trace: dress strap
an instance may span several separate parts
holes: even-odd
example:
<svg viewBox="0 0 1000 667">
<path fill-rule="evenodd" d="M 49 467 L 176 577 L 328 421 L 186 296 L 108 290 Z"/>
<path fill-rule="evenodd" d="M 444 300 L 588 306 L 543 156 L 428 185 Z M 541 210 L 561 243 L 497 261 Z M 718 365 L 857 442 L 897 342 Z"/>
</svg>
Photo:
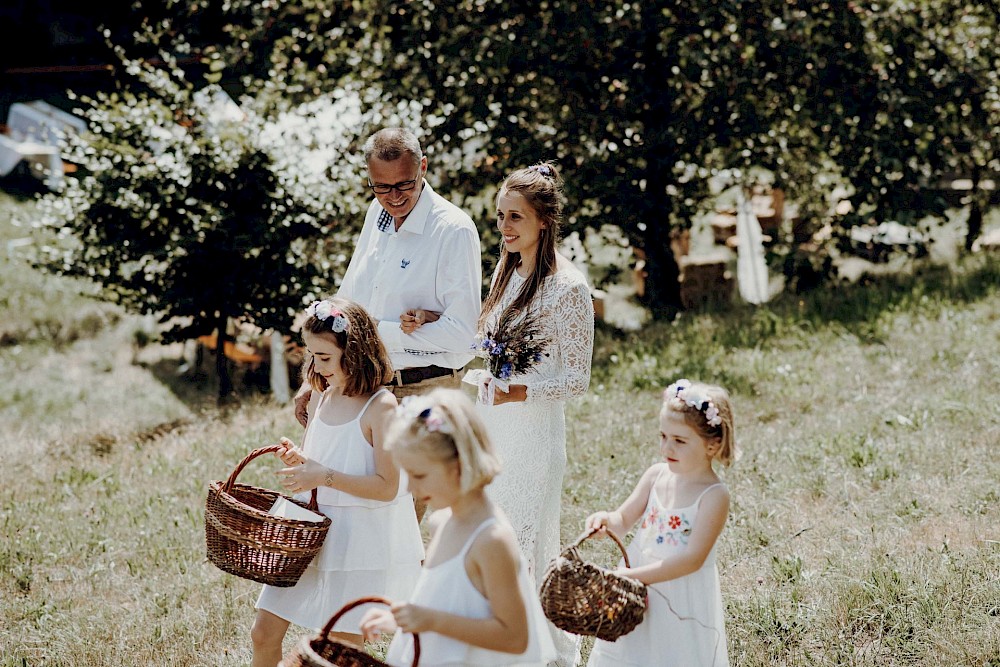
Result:
<svg viewBox="0 0 1000 667">
<path fill-rule="evenodd" d="M 376 397 L 383 392 L 389 390 L 383 387 L 367 398 L 368 399 L 358 414 L 359 415 L 350 421 L 358 421 L 365 416 L 365 412 L 368 410 L 368 406 L 372 404 Z M 329 395 L 325 391 L 319 396 L 319 401 L 316 405 L 316 414 L 319 414 L 319 409 L 323 407 L 323 403 L 329 399 Z"/>
<path fill-rule="evenodd" d="M 725 486 L 722 482 L 718 482 L 712 485 L 711 485 L 703 490 L 699 495 L 693 505 L 699 505 L 703 497 L 707 492 L 716 487 L 723 487 Z"/>
<path fill-rule="evenodd" d="M 374 400 L 378 396 L 384 392 L 390 391 L 384 387 L 383 387 L 371 395 L 364 405 L 362 409 L 359 413 L 356 419 L 360 420 L 363 416 L 370 405 Z"/>
<path fill-rule="evenodd" d="M 663 463 L 661 468 L 657 475 L 652 484 L 652 485 L 655 490 L 655 486 L 659 481 L 664 471 L 669 469 L 669 464 Z"/>
<path fill-rule="evenodd" d="M 483 530 L 496 522 L 495 518 L 491 517 L 481 522 L 471 534 L 462 548 L 458 555 L 464 563 L 465 557 L 476 539 Z"/>
</svg>

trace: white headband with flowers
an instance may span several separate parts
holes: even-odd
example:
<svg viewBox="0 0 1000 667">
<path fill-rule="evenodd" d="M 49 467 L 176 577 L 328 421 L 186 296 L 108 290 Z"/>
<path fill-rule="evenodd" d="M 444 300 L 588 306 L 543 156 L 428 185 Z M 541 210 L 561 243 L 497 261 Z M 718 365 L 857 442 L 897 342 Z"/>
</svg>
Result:
<svg viewBox="0 0 1000 667">
<path fill-rule="evenodd" d="M 402 399 L 400 404 L 397 408 L 397 415 L 408 421 L 420 421 L 429 433 L 439 432 L 450 435 L 454 430 L 451 425 L 439 412 L 434 410 L 433 406 L 421 408 L 422 401 L 416 396 L 407 396 Z"/>
<path fill-rule="evenodd" d="M 664 393 L 664 400 L 675 398 L 703 413 L 709 426 L 721 426 L 722 420 L 718 408 L 708 396 L 691 389 L 692 383 L 686 379 L 679 379 L 667 387 Z"/>
<path fill-rule="evenodd" d="M 332 317 L 331 326 L 332 331 L 336 333 L 342 333 L 348 330 L 348 320 L 345 314 L 334 306 L 333 302 L 326 300 L 314 302 L 307 307 L 306 314 L 315 318 L 321 321 L 325 321 Z"/>
</svg>

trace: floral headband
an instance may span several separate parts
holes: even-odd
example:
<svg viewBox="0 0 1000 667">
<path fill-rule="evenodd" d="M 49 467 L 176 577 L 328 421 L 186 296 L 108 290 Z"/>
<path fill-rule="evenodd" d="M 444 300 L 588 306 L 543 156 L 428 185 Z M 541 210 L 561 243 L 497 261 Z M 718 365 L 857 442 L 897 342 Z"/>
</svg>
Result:
<svg viewBox="0 0 1000 667">
<path fill-rule="evenodd" d="M 708 424 L 713 427 L 721 425 L 722 421 L 718 408 L 708 396 L 691 389 L 691 382 L 686 379 L 680 379 L 668 386 L 663 395 L 665 401 L 675 398 L 703 413 Z"/>
<path fill-rule="evenodd" d="M 419 405 L 419 401 L 413 401 L 418 397 L 412 396 L 408 396 L 403 398 L 397 409 L 397 414 L 401 417 L 409 421 L 421 421 L 428 432 L 433 433 L 438 432 L 449 435 L 453 433 L 453 429 L 450 423 L 445 420 L 441 415 L 434 411 L 433 407 L 428 407 L 418 411 Z"/>
<path fill-rule="evenodd" d="M 349 322 L 345 314 L 334 306 L 332 302 L 327 300 L 313 302 L 305 311 L 307 315 L 314 317 L 322 322 L 332 317 L 331 326 L 332 331 L 336 333 L 342 333 L 347 331 Z"/>
<path fill-rule="evenodd" d="M 528 171 L 537 172 L 543 176 L 548 178 L 552 176 L 552 169 L 548 165 L 542 164 L 534 165 L 528 167 Z"/>
</svg>

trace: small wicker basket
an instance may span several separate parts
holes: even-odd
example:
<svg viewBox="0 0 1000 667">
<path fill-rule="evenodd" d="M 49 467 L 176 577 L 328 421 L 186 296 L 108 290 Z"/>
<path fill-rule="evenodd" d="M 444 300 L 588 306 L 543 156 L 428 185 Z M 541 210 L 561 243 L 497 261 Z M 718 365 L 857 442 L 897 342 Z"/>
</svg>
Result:
<svg viewBox="0 0 1000 667">
<path fill-rule="evenodd" d="M 583 560 L 579 552 L 581 543 L 599 531 L 592 530 L 583 534 L 550 563 L 544 575 L 539 595 L 545 616 L 556 626 L 570 633 L 613 641 L 633 630 L 642 620 L 648 602 L 646 586 L 637 580 L 615 574 L 609 570 Z M 620 539 L 608 529 L 607 533 L 623 553 L 626 567 L 630 566 L 627 553 Z"/>
<path fill-rule="evenodd" d="M 327 516 L 320 523 L 271 515 L 268 511 L 279 496 L 314 512 L 318 511 L 315 488 L 308 504 L 267 489 L 236 483 L 236 477 L 253 458 L 280 450 L 280 444 L 256 449 L 248 454 L 233 471 L 226 482 L 214 481 L 210 483 L 206 500 L 205 521 L 207 555 L 210 561 L 224 571 L 242 578 L 279 587 L 293 586 L 320 549 L 327 535 L 331 522 Z"/>
<path fill-rule="evenodd" d="M 385 667 L 387 664 L 368 654 L 363 649 L 330 636 L 337 621 L 349 611 L 361 605 L 369 603 L 391 604 L 388 599 L 373 596 L 358 599 L 345 605 L 331 618 L 317 635 L 302 637 L 289 654 L 280 662 L 278 667 Z M 414 653 L 412 667 L 417 667 L 420 655 L 420 645 L 418 633 L 414 633 Z"/>
</svg>

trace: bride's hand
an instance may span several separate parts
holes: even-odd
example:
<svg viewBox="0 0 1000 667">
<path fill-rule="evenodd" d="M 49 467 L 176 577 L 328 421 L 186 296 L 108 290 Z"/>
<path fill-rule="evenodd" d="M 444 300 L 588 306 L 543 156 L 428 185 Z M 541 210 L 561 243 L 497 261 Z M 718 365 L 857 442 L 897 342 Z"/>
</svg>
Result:
<svg viewBox="0 0 1000 667">
<path fill-rule="evenodd" d="M 494 396 L 493 405 L 498 405 L 515 402 L 522 402 L 526 401 L 526 385 L 515 384 L 517 385 L 509 385 L 507 393 L 498 389 L 494 392 Z M 487 385 L 491 381 L 487 380 Z"/>
</svg>

